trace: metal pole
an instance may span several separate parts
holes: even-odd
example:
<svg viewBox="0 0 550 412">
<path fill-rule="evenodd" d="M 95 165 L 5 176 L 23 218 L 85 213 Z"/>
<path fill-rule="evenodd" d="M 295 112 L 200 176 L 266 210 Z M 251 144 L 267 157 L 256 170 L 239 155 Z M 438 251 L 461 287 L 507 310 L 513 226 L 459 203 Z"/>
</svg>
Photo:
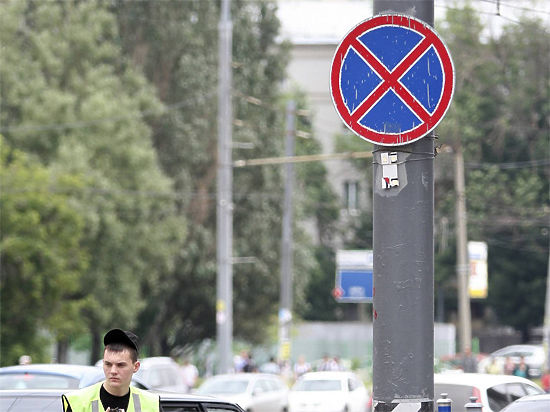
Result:
<svg viewBox="0 0 550 412">
<path fill-rule="evenodd" d="M 218 96 L 218 159 L 217 182 L 217 295 L 216 309 L 217 338 L 219 362 L 218 373 L 228 373 L 232 368 L 232 332 L 233 327 L 232 278 L 232 211 L 233 207 L 232 198 L 232 120 L 232 103 L 231 99 L 232 77 L 231 69 L 232 51 L 232 24 L 230 14 L 230 0 L 222 0 L 221 15 L 219 25 L 219 63 Z"/>
<path fill-rule="evenodd" d="M 374 151 L 373 196 L 373 242 L 374 264 L 373 331 L 374 338 L 373 369 L 373 398 L 376 412 L 396 411 L 401 403 L 418 403 L 420 411 L 432 412 L 434 407 L 433 357 L 434 353 L 434 307 L 433 244 L 434 177 L 433 173 L 434 133 L 408 145 L 388 148 L 376 146 Z M 433 25 L 434 5 L 433 0 L 374 0 L 374 14 L 393 12 L 410 15 Z M 382 185 L 383 178 L 382 155 L 388 152 L 397 152 L 399 186 L 386 190 Z"/>
<path fill-rule="evenodd" d="M 281 271 L 279 325 L 279 358 L 287 361 L 290 357 L 290 330 L 292 323 L 292 315 L 293 241 L 293 230 L 292 226 L 293 216 L 293 210 L 292 198 L 294 182 L 294 164 L 289 162 L 285 164 L 283 216 L 281 256 Z M 295 102 L 291 100 L 287 103 L 286 114 L 286 124 L 285 157 L 293 157 L 295 150 L 295 115 L 296 109 Z"/>
<path fill-rule="evenodd" d="M 543 326 L 543 331 L 544 335 L 543 337 L 543 341 L 545 352 L 546 359 L 545 360 L 545 368 L 550 371 L 550 249 L 549 251 L 547 273 L 547 278 L 545 308 L 545 312 Z"/>
<path fill-rule="evenodd" d="M 462 354 L 466 353 L 466 349 L 471 347 L 471 314 L 468 282 L 469 284 L 469 269 L 467 245 L 467 222 L 464 172 L 464 162 L 462 148 L 459 143 L 455 149 L 455 183 L 456 199 L 456 226 L 457 248 L 457 264 L 456 268 L 459 288 L 458 292 L 459 318 L 459 334 L 460 350 Z"/>
</svg>

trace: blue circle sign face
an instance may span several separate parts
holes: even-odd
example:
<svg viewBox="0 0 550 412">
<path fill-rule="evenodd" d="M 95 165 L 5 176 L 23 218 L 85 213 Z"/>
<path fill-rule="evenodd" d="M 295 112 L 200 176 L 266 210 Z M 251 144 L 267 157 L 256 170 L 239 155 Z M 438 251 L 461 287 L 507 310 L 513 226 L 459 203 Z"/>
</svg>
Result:
<svg viewBox="0 0 550 412">
<path fill-rule="evenodd" d="M 433 29 L 423 22 L 408 16 L 392 15 L 378 15 L 359 24 L 348 33 L 337 48 L 331 67 L 331 92 L 334 104 L 342 120 L 354 133 L 375 144 L 390 146 L 404 145 L 422 138 L 437 126 L 450 106 L 455 84 L 454 67 L 447 48 Z"/>
</svg>

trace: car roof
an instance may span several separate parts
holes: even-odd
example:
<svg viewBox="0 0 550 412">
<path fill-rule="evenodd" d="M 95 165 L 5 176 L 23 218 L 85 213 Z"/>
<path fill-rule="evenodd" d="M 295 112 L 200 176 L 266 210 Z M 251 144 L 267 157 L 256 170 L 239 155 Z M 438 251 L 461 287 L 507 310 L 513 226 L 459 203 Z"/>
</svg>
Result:
<svg viewBox="0 0 550 412">
<path fill-rule="evenodd" d="M 303 379 L 313 380 L 330 379 L 347 379 L 348 377 L 355 376 L 354 373 L 347 371 L 318 371 L 314 372 L 308 372 L 304 374 L 299 378 Z"/>
<path fill-rule="evenodd" d="M 545 393 L 543 394 L 526 395 L 516 400 L 515 403 L 540 402 L 538 401 L 543 402 L 543 401 L 550 402 L 550 393 Z"/>
<path fill-rule="evenodd" d="M 97 373 L 103 374 L 102 370 L 94 366 L 70 364 L 31 364 L 29 365 L 17 365 L 4 367 L 0 368 L 0 374 L 9 373 L 42 373 L 57 374 L 65 376 L 71 376 L 75 378 L 81 378 L 84 374 Z"/>
<path fill-rule="evenodd" d="M 105 376 L 102 368 L 96 366 L 72 364 L 53 363 L 51 364 L 40 364 L 18 365 L 8 366 L 0 368 L 0 375 L 17 374 L 25 373 L 61 376 L 77 379 L 81 382 L 80 386 L 86 386 L 104 380 Z M 147 389 L 149 387 L 139 376 L 133 375 L 132 380 L 133 382 L 138 384 L 143 388 Z"/>
<path fill-rule="evenodd" d="M 543 350 L 543 346 L 541 345 L 529 344 L 517 344 L 519 345 L 514 345 L 506 346 L 495 351 L 491 353 L 493 355 L 501 353 L 511 352 L 518 351 L 538 351 Z"/>
<path fill-rule="evenodd" d="M 259 378 L 279 379 L 281 378 L 277 375 L 266 373 L 257 373 L 243 373 L 225 374 L 221 374 L 212 376 L 208 378 L 209 380 L 214 379 L 238 379 L 251 380 Z"/>
<path fill-rule="evenodd" d="M 0 389 L 0 398 L 5 397 L 45 397 L 43 396 L 52 397 L 60 397 L 61 395 L 76 391 L 77 389 L 68 390 L 58 389 Z M 150 392 L 159 395 L 162 400 L 171 401 L 209 402 L 226 402 L 215 397 L 206 395 L 186 394 L 151 390 Z"/>
<path fill-rule="evenodd" d="M 177 364 L 177 362 L 171 358 L 169 357 L 157 356 L 159 357 L 150 357 L 140 358 L 139 360 L 142 365 L 155 364 Z"/>
<path fill-rule="evenodd" d="M 536 386 L 538 386 L 535 383 L 527 379 L 521 377 L 510 375 L 487 374 L 479 373 L 444 373 L 434 374 L 434 384 L 453 384 L 473 386 L 487 388 L 496 385 L 506 383 L 521 382 Z"/>
</svg>

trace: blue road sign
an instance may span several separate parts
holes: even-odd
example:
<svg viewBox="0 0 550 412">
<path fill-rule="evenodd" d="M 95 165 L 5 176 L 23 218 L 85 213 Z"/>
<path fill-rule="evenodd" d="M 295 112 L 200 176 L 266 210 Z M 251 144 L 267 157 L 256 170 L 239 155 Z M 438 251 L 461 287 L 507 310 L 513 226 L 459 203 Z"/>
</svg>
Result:
<svg viewBox="0 0 550 412">
<path fill-rule="evenodd" d="M 423 22 L 408 16 L 391 14 L 376 16 L 359 24 L 348 33 L 338 47 L 332 63 L 331 76 L 331 92 L 335 106 L 341 118 L 350 129 L 361 137 L 376 144 L 391 146 L 410 143 L 425 136 L 440 122 L 450 105 L 455 83 L 454 69 L 450 54 L 442 40 L 432 28 Z"/>
<path fill-rule="evenodd" d="M 337 271 L 336 278 L 336 287 L 334 293 L 335 298 L 340 302 L 372 302 L 373 294 L 373 269 L 342 269 Z"/>
</svg>

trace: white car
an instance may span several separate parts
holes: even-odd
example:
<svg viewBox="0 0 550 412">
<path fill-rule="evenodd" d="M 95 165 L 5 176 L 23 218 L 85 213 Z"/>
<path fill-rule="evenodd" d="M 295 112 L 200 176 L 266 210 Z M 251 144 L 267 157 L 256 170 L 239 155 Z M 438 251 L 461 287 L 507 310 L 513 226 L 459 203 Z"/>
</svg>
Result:
<svg viewBox="0 0 550 412">
<path fill-rule="evenodd" d="M 179 364 L 169 357 L 149 357 L 147 358 L 140 359 L 140 368 L 135 375 L 146 383 L 150 389 L 161 391 L 184 393 L 188 391 L 187 385 L 186 385 Z"/>
<path fill-rule="evenodd" d="M 474 396 L 483 406 L 483 412 L 499 412 L 506 406 L 516 400 L 524 396 L 543 393 L 543 390 L 533 382 L 527 379 L 510 375 L 499 375 L 472 373 L 442 373 L 434 375 L 434 395 L 435 399 L 440 398 L 442 393 L 446 393 L 452 402 L 452 410 L 460 411 L 464 410 L 464 405 L 470 401 L 470 397 Z"/>
<path fill-rule="evenodd" d="M 493 352 L 478 363 L 478 372 L 482 373 L 486 372 L 487 368 L 494 359 L 499 368 L 503 370 L 506 358 L 509 357 L 516 365 L 520 362 L 520 357 L 524 356 L 525 363 L 527 364 L 530 378 L 537 378 L 541 376 L 545 358 L 544 350 L 542 345 L 535 345 L 523 344 L 521 345 L 512 345 L 504 347 Z"/>
<path fill-rule="evenodd" d="M 196 392 L 198 394 L 212 396 L 238 404 L 243 409 L 247 412 L 284 412 L 288 410 L 288 387 L 284 381 L 277 375 L 260 373 L 239 373 L 231 374 L 217 375 L 207 379 L 203 383 Z"/>
<path fill-rule="evenodd" d="M 292 388 L 289 394 L 289 412 L 366 412 L 369 399 L 369 393 L 361 380 L 355 373 L 342 371 L 342 372 L 335 371 L 333 372 L 310 372 L 305 374 L 300 377 Z"/>
</svg>

